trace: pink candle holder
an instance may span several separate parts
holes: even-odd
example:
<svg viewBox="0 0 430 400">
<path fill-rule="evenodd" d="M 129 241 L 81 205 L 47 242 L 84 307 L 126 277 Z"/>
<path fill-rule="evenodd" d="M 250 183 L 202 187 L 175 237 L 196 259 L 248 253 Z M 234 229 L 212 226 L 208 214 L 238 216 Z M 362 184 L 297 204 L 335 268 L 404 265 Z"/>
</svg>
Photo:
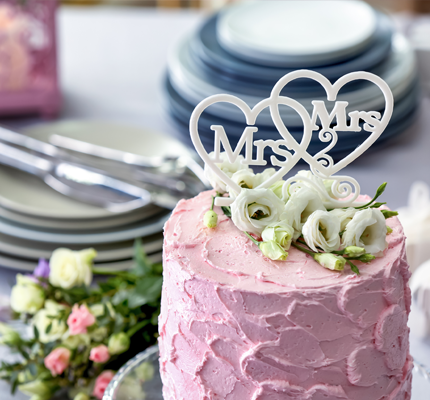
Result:
<svg viewBox="0 0 430 400">
<path fill-rule="evenodd" d="M 58 84 L 55 19 L 57 0 L 0 0 L 0 116 L 6 116 L 38 113 L 44 117 L 53 117 L 58 113 L 60 106 L 60 96 Z"/>
</svg>

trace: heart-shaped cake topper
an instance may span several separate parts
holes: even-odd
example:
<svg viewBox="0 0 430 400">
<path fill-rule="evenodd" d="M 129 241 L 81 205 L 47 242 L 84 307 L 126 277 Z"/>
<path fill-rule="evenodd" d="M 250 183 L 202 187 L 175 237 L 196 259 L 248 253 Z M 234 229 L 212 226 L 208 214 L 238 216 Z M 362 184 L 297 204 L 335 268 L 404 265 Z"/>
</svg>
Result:
<svg viewBox="0 0 430 400">
<path fill-rule="evenodd" d="M 262 100 L 252 109 L 242 100 L 235 96 L 224 94 L 211 96 L 199 103 L 191 115 L 190 124 L 190 135 L 196 150 L 205 163 L 222 182 L 237 194 L 243 189 L 216 165 L 221 162 L 220 154 L 222 145 L 230 163 L 234 163 L 244 147 L 246 156 L 242 163 L 248 165 L 266 165 L 264 158 L 264 147 L 270 147 L 274 153 L 271 157 L 272 165 L 280 167 L 278 171 L 267 180 L 259 185 L 258 188 L 266 188 L 283 178 L 300 159 L 308 163 L 313 174 L 320 178 L 333 180 L 332 192 L 334 199 L 326 193 L 321 193 L 327 205 L 338 206 L 351 206 L 360 194 L 359 183 L 351 177 L 335 175 L 367 150 L 382 134 L 389 122 L 393 109 L 393 96 L 388 84 L 376 75 L 366 72 L 354 72 L 343 76 L 333 84 L 321 74 L 310 70 L 298 70 L 285 75 L 275 85 L 269 98 Z M 234 151 L 231 147 L 226 133 L 221 125 L 214 125 L 210 127 L 214 132 L 214 156 L 212 157 L 207 153 L 200 139 L 198 128 L 199 119 L 204 110 L 211 105 L 220 102 L 232 103 L 245 114 L 247 125 Z M 348 83 L 356 80 L 363 80 L 373 83 L 379 87 L 385 99 L 385 109 L 382 117 L 379 112 L 358 110 L 346 113 L 348 102 L 336 100 L 339 90 Z M 292 81 L 301 78 L 308 78 L 317 81 L 325 89 L 328 101 L 335 101 L 330 114 L 324 101 L 313 101 L 313 114 L 309 114 L 303 105 L 294 99 L 280 94 L 283 88 Z M 358 132 L 362 130 L 368 131 L 369 135 L 364 142 L 344 158 L 336 163 L 328 153 L 335 145 L 338 138 L 337 131 Z M 253 133 L 259 130 L 254 125 L 259 113 L 268 106 L 273 120 L 282 140 L 253 141 Z M 299 114 L 303 122 L 303 134 L 300 144 L 290 133 L 280 116 L 279 105 L 287 105 Z M 319 130 L 319 140 L 329 144 L 314 156 L 307 151 L 314 130 Z M 217 197 L 215 205 L 227 205 L 232 204 L 233 198 Z M 295 179 L 290 177 L 284 185 L 284 191 L 288 190 Z M 257 157 L 253 159 L 253 149 L 256 149 Z M 321 128 L 316 124 L 319 118 Z M 362 128 L 358 123 L 363 120 Z M 280 145 L 290 150 L 281 149 Z M 336 118 L 336 126 L 332 121 Z M 320 188 L 314 187 L 320 192 Z M 313 185 L 312 179 L 309 184 Z"/>
</svg>

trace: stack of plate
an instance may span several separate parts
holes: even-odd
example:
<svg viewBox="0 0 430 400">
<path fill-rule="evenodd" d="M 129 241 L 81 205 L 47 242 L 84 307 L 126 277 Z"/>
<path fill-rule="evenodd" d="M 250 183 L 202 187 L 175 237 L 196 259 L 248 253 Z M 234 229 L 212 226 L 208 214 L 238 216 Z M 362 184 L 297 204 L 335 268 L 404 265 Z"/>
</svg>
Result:
<svg viewBox="0 0 430 400">
<path fill-rule="evenodd" d="M 162 241 L 162 230 L 170 211 L 152 205 L 126 213 L 113 213 L 101 208 L 84 204 L 62 195 L 50 188 L 37 178 L 20 171 L 0 166 L 0 256 L 0 266 L 31 271 L 36 267 L 39 258 L 49 258 L 53 250 L 59 247 L 65 247 L 77 250 L 93 246 L 98 252 L 95 266 L 105 269 L 125 269 L 130 267 L 132 263 L 134 238 L 142 238 L 143 246 L 150 259 L 155 262 L 161 261 Z M 139 128 L 99 122 L 80 122 L 67 121 L 40 125 L 27 130 L 28 135 L 48 143 L 50 134 L 54 133 L 104 146 L 147 156 L 172 156 L 191 154 L 182 145 L 165 136 Z"/>
<path fill-rule="evenodd" d="M 418 93 L 414 53 L 404 37 L 394 31 L 392 23 L 387 16 L 375 10 L 365 3 L 357 1 L 289 1 L 240 2 L 213 16 L 205 22 L 195 34 L 182 41 L 171 53 L 165 83 L 165 96 L 167 110 L 175 125 L 175 133 L 185 144 L 190 144 L 188 128 L 189 119 L 193 109 L 203 99 L 213 94 L 227 93 L 240 97 L 252 106 L 268 96 L 277 80 L 287 73 L 297 69 L 310 69 L 321 73 L 333 82 L 346 73 L 363 70 L 377 74 L 387 82 L 394 94 L 395 106 L 391 122 L 379 140 L 380 142 L 400 133 L 409 125 L 417 105 Z M 237 142 L 245 127 L 245 119 L 241 111 L 231 104 L 219 103 L 210 106 L 202 115 L 199 125 L 202 141 L 208 151 L 213 149 L 213 132 L 210 128 L 211 124 L 223 125 L 233 145 Z M 347 111 L 384 111 L 384 99 L 379 87 L 364 81 L 356 81 L 348 84 L 341 90 L 338 99 L 350 102 Z M 282 93 L 300 101 L 312 115 L 311 100 L 326 100 L 325 92 L 319 84 L 309 79 L 299 79 L 288 84 Z M 335 157 L 350 151 L 365 140 L 367 134 L 363 131 L 355 133 L 340 133 L 338 143 L 330 154 Z M 257 119 L 258 132 L 254 135 L 256 139 L 278 139 L 279 135 L 266 108 Z M 292 110 L 285 107 L 281 111 L 284 122 L 294 136 L 302 137 L 302 123 L 299 116 Z M 310 152 L 316 152 L 326 146 L 315 136 L 309 148 Z"/>
</svg>

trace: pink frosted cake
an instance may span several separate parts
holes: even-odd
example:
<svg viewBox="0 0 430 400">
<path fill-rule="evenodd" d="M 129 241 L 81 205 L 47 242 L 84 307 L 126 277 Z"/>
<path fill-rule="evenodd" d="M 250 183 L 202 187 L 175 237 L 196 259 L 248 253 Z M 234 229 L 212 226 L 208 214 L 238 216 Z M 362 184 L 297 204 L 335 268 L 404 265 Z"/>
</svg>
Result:
<svg viewBox="0 0 430 400">
<path fill-rule="evenodd" d="M 346 266 L 342 273 L 323 268 L 310 256 L 291 246 L 287 261 L 274 261 L 266 258 L 255 244 L 217 207 L 218 223 L 216 229 L 208 229 L 202 222 L 214 192 L 205 192 L 196 197 L 179 203 L 165 227 L 164 260 L 164 279 L 160 320 L 160 367 L 165 400 L 332 400 L 339 399 L 362 400 L 410 400 L 412 363 L 409 353 L 407 319 L 410 307 L 409 274 L 405 253 L 405 236 L 397 218 L 387 218 L 387 225 L 394 231 L 386 237 L 388 246 L 383 255 L 366 264 L 359 262 L 360 275 L 356 275 Z"/>
</svg>

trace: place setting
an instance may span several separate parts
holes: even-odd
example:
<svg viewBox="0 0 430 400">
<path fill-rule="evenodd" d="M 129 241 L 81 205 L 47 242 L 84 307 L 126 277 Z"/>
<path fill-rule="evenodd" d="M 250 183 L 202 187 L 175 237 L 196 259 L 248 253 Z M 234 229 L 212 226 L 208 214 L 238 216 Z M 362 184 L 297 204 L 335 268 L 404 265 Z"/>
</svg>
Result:
<svg viewBox="0 0 430 400">
<path fill-rule="evenodd" d="M 154 133 L 143 128 L 100 121 L 62 121 L 37 125 L 24 130 L 25 136 L 0 128 L 0 177 L 2 184 L 0 199 L 0 264 L 4 267 L 20 270 L 32 271 L 40 258 L 48 259 L 55 248 L 64 247 L 77 250 L 83 247 L 95 247 L 99 252 L 94 265 L 102 270 L 124 270 L 130 268 L 133 262 L 135 238 L 141 238 L 143 247 L 153 263 L 161 261 L 162 241 L 162 230 L 171 210 L 179 199 L 191 196 L 190 190 L 205 186 L 188 167 L 187 162 L 198 172 L 200 166 L 193 158 L 193 154 L 181 145 L 165 135 L 157 134 L 154 141 Z M 89 171 L 77 171 L 82 174 L 96 171 L 101 174 L 91 184 L 97 197 L 120 190 L 122 182 L 135 185 L 148 198 L 141 204 L 133 204 L 133 198 L 122 192 L 118 198 L 104 204 L 87 193 L 88 185 L 79 185 L 84 175 L 70 178 L 70 194 L 60 175 L 52 184 L 46 184 L 48 178 L 27 172 L 28 165 L 17 164 L 11 157 L 16 149 L 18 157 L 39 157 L 29 161 L 42 163 L 47 160 L 53 160 L 61 165 L 62 157 L 71 161 L 69 166 L 82 166 Z M 118 177 L 116 185 L 111 185 L 101 189 L 103 182 L 96 181 L 101 177 L 112 180 L 112 174 Z M 136 163 L 144 161 L 153 162 L 153 166 L 136 167 Z M 180 177 L 188 179 L 186 191 L 181 191 L 183 183 Z M 166 190 L 166 184 L 171 181 L 176 187 Z M 124 199 L 128 205 L 119 207 Z M 51 151 L 58 154 L 46 156 Z M 142 193 L 136 192 L 136 199 Z M 131 174 L 130 164 L 134 170 Z M 38 145 L 41 152 L 37 153 Z M 192 181 L 194 186 L 188 185 Z"/>
</svg>

